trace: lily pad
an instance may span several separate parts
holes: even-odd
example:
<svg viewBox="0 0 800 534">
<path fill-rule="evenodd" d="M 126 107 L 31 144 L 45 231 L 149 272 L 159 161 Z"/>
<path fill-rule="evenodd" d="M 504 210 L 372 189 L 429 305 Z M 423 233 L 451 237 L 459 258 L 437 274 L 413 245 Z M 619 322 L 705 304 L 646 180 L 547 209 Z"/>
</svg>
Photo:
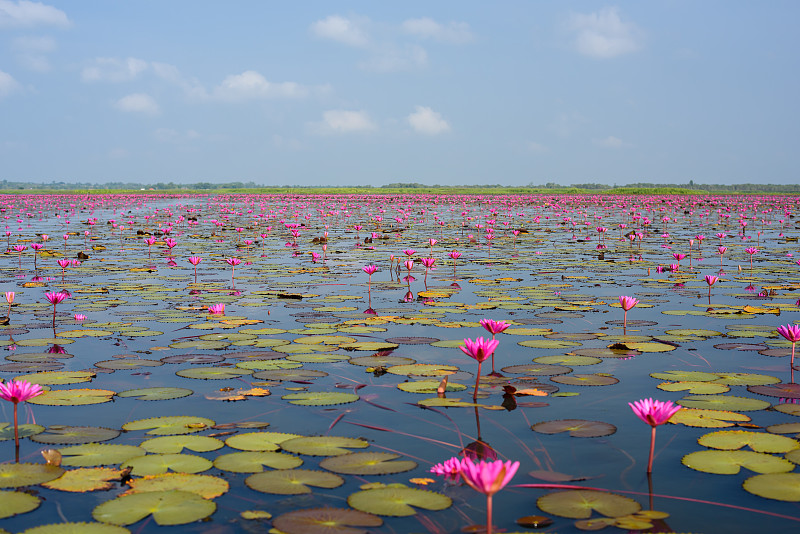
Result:
<svg viewBox="0 0 800 534">
<path fill-rule="evenodd" d="M 95 373 L 87 371 L 52 371 L 25 375 L 15 378 L 15 380 L 23 380 L 34 384 L 45 385 L 63 385 L 87 382 L 91 381 L 95 377 Z"/>
<path fill-rule="evenodd" d="M 29 512 L 37 508 L 41 502 L 38 497 L 26 493 L 15 491 L 0 491 L 0 502 L 2 502 L 2 506 L 0 509 L 0 519 L 2 519 Z"/>
<path fill-rule="evenodd" d="M 277 529 L 288 534 L 365 534 L 369 532 L 366 528 L 380 527 L 383 523 L 381 517 L 351 509 L 327 508 L 319 508 L 297 510 L 280 515 L 273 520 L 273 526 Z"/>
<path fill-rule="evenodd" d="M 137 446 L 116 444 L 105 444 L 89 443 L 62 448 L 57 450 L 62 454 L 62 465 L 76 467 L 86 467 L 108 465 L 121 463 L 138 456 L 143 456 L 147 452 L 142 448 Z"/>
<path fill-rule="evenodd" d="M 554 382 L 568 385 L 583 386 L 598 386 L 613 385 L 619 382 L 619 379 L 615 378 L 615 377 L 602 374 L 573 374 L 569 375 L 552 377 L 550 380 Z"/>
<path fill-rule="evenodd" d="M 350 403 L 357 401 L 360 397 L 356 394 L 341 392 L 299 392 L 285 395 L 280 398 L 287 400 L 292 404 L 304 406 L 326 406 Z"/>
<path fill-rule="evenodd" d="M 518 374 L 523 374 L 531 376 L 554 376 L 567 374 L 573 371 L 572 368 L 561 365 L 546 364 L 538 363 L 531 363 L 529 364 L 515 365 L 502 368 L 501 371 L 505 373 Z"/>
<path fill-rule="evenodd" d="M 206 475 L 179 473 L 166 473 L 133 479 L 128 482 L 130 489 L 126 494 L 160 491 L 183 490 L 192 492 L 206 499 L 211 499 L 221 496 L 229 490 L 229 483 L 222 478 Z"/>
<path fill-rule="evenodd" d="M 592 421 L 577 419 L 565 419 L 542 422 L 532 425 L 531 429 L 537 432 L 545 434 L 555 434 L 563 432 L 569 432 L 570 437 L 598 437 L 610 435 L 616 432 L 617 428 L 613 424 L 596 421 Z"/>
<path fill-rule="evenodd" d="M 99 427 L 77 426 L 51 425 L 46 431 L 35 436 L 32 440 L 39 443 L 52 444 L 81 444 L 101 442 L 116 438 L 120 434 L 120 430 Z"/>
<path fill-rule="evenodd" d="M 738 474 L 741 466 L 757 473 L 784 473 L 794 470 L 794 464 L 788 460 L 767 454 L 752 451 L 740 450 L 702 450 L 685 455 L 682 459 L 683 464 L 693 469 L 704 472 L 718 474 Z"/>
<path fill-rule="evenodd" d="M 241 452 L 231 453 L 219 456 L 214 461 L 214 467 L 226 471 L 242 473 L 255 473 L 262 472 L 265 466 L 274 469 L 290 469 L 301 466 L 303 461 L 299 458 L 292 455 L 278 452 L 249 452 Z"/>
<path fill-rule="evenodd" d="M 762 395 L 773 397 L 789 399 L 800 399 L 800 384 L 794 383 L 788 383 L 784 384 L 750 386 L 747 388 L 750 392 Z"/>
<path fill-rule="evenodd" d="M 638 502 L 627 497 L 607 492 L 591 490 L 567 490 L 548 494 L 541 497 L 537 500 L 537 505 L 542 511 L 563 517 L 578 519 L 588 519 L 592 514 L 593 510 L 607 517 L 619 517 L 628 515 L 638 512 L 641 508 Z"/>
<path fill-rule="evenodd" d="M 145 401 L 168 400 L 185 397 L 191 395 L 193 391 L 185 388 L 169 387 L 151 387 L 147 388 L 132 389 L 117 393 L 117 397 L 126 398 L 134 398 Z"/>
<path fill-rule="evenodd" d="M 212 380 L 233 379 L 252 374 L 252 370 L 230 367 L 193 367 L 177 371 L 176 375 L 187 378 L 206 380 Z"/>
<path fill-rule="evenodd" d="M 176 435 L 189 434 L 201 431 L 209 427 L 214 426 L 215 422 L 206 418 L 194 416 L 166 416 L 162 417 L 155 417 L 133 421 L 125 424 L 122 428 L 127 431 L 145 430 L 150 429 L 147 433 L 149 435 Z"/>
<path fill-rule="evenodd" d="M 800 473 L 781 473 L 779 474 L 762 474 L 751 477 L 744 481 L 743 488 L 750 493 L 766 498 L 776 500 L 792 502 L 800 502 Z"/>
<path fill-rule="evenodd" d="M 185 449 L 197 452 L 208 452 L 220 449 L 226 444 L 222 441 L 213 437 L 186 435 L 178 436 L 166 436 L 149 439 L 139 445 L 149 453 L 164 454 L 177 454 L 181 452 Z"/>
<path fill-rule="evenodd" d="M 748 422 L 752 419 L 749 416 L 735 412 L 729 411 L 705 409 L 683 408 L 677 412 L 670 418 L 668 422 L 674 424 L 681 424 L 692 427 L 711 428 L 721 428 L 734 426 L 739 423 Z"/>
<path fill-rule="evenodd" d="M 225 444 L 232 448 L 247 451 L 276 451 L 280 449 L 280 444 L 290 439 L 301 437 L 300 435 L 294 434 L 270 432 L 252 432 L 232 436 L 225 441 Z"/>
<path fill-rule="evenodd" d="M 140 456 L 122 462 L 121 468 L 132 467 L 131 474 L 137 476 L 156 475 L 170 472 L 186 473 L 190 474 L 199 473 L 210 469 L 213 465 L 211 461 L 205 458 L 199 456 L 187 454 L 149 454 Z"/>
<path fill-rule="evenodd" d="M 45 427 L 35 424 L 22 424 L 18 426 L 18 434 L 20 438 L 29 437 L 34 436 L 44 431 Z M 12 424 L 8 423 L 0 423 L 0 441 L 15 439 L 14 428 Z"/>
<path fill-rule="evenodd" d="M 9 488 L 41 484 L 55 479 L 61 476 L 65 471 L 63 468 L 52 465 L 43 464 L 21 463 L 6 463 L 0 465 L 0 488 Z"/>
<path fill-rule="evenodd" d="M 349 449 L 356 448 L 360 449 L 368 447 L 369 443 L 362 439 L 333 436 L 313 436 L 309 437 L 299 437 L 287 440 L 281 443 L 281 448 L 288 452 L 313 456 L 335 456 L 352 453 Z"/>
<path fill-rule="evenodd" d="M 417 511 L 414 507 L 433 511 L 444 510 L 452 505 L 452 500 L 447 496 L 430 491 L 393 485 L 385 487 L 363 490 L 352 494 L 348 497 L 347 501 L 350 506 L 358 510 L 378 515 L 399 517 L 415 515 Z"/>
<path fill-rule="evenodd" d="M 800 448 L 800 442 L 791 438 L 784 436 L 760 432 L 756 432 L 740 430 L 725 430 L 706 434 L 698 439 L 698 444 L 708 447 L 725 450 L 733 450 L 740 449 L 745 446 L 749 446 L 753 450 L 757 452 L 778 453 L 783 453 Z"/>
<path fill-rule="evenodd" d="M 157 524 L 162 526 L 187 524 L 203 519 L 213 514 L 216 509 L 216 504 L 212 501 L 203 498 L 194 493 L 180 490 L 171 490 L 128 494 L 103 503 L 94 508 L 92 515 L 97 521 L 120 525 L 129 525 L 137 522 L 151 515 Z"/>
<path fill-rule="evenodd" d="M 84 522 L 66 522 L 38 526 L 27 529 L 18 534 L 130 534 L 130 530 L 126 528 L 119 526 L 96 522 L 92 523 Z"/>
<path fill-rule="evenodd" d="M 763 410 L 769 407 L 770 403 L 756 399 L 744 397 L 721 395 L 694 395 L 681 398 L 676 403 L 682 406 L 692 408 L 729 410 L 734 411 L 754 411 Z"/>
<path fill-rule="evenodd" d="M 27 401 L 32 404 L 56 406 L 74 406 L 99 404 L 111 401 L 116 392 L 108 390 L 96 389 L 65 389 L 63 390 L 49 390 L 36 397 L 32 398 Z"/>
<path fill-rule="evenodd" d="M 341 474 L 364 475 L 380 475 L 400 473 L 411 470 L 417 467 L 417 463 L 410 460 L 396 460 L 401 456 L 398 454 L 383 452 L 361 452 L 329 457 L 320 462 L 319 466 L 330 471 Z"/>
<path fill-rule="evenodd" d="M 397 385 L 398 389 L 409 393 L 428 394 L 434 394 L 438 391 L 441 381 L 437 380 L 417 380 L 419 381 L 404 382 Z M 462 391 L 468 388 L 462 384 L 448 382 L 445 389 L 446 392 Z"/>
<path fill-rule="evenodd" d="M 115 485 L 114 481 L 119 481 L 122 476 L 122 470 L 113 468 L 96 467 L 94 468 L 80 468 L 67 471 L 60 477 L 54 480 L 41 484 L 45 487 L 56 490 L 71 492 L 83 492 L 107 490 L 112 489 Z"/>
<path fill-rule="evenodd" d="M 294 495 L 307 494 L 312 492 L 311 486 L 329 489 L 339 487 L 344 483 L 344 479 L 330 472 L 316 470 L 289 469 L 283 470 L 271 471 L 254 474 L 245 479 L 245 484 L 252 489 L 264 493 L 287 495 Z"/>
<path fill-rule="evenodd" d="M 681 382 L 665 382 L 658 385 L 658 389 L 671 392 L 678 391 L 685 391 L 689 393 L 698 395 L 711 394 L 720 394 L 730 391 L 730 387 L 726 385 L 712 382 L 683 381 Z"/>
</svg>

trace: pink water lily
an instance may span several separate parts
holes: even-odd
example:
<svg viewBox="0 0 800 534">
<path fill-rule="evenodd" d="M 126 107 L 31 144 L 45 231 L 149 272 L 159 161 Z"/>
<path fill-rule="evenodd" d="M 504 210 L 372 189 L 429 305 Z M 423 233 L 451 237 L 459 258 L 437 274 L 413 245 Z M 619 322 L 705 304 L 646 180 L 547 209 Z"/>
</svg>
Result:
<svg viewBox="0 0 800 534">
<path fill-rule="evenodd" d="M 651 426 L 651 438 L 650 449 L 647 473 L 651 473 L 654 456 L 654 452 L 656 427 L 665 423 L 676 413 L 681 409 L 681 406 L 675 405 L 670 401 L 663 402 L 649 398 L 629 403 L 629 405 L 637 416 L 644 422 Z"/>
<path fill-rule="evenodd" d="M 625 332 L 627 323 L 627 312 L 638 304 L 639 300 L 633 297 L 627 296 L 620 296 L 619 299 L 620 304 L 624 311 L 623 326 Z"/>
<path fill-rule="evenodd" d="M 793 363 L 795 355 L 795 346 L 798 341 L 800 341 L 800 326 L 793 324 L 787 324 L 777 328 L 777 332 L 783 337 L 792 343 L 792 352 L 791 357 L 790 366 L 793 371 Z"/>
<path fill-rule="evenodd" d="M 26 401 L 43 393 L 41 386 L 37 384 L 30 383 L 24 380 L 12 380 L 5 383 L 0 383 L 0 399 L 6 400 L 12 402 L 14 406 L 14 426 L 15 444 L 18 454 L 19 444 L 18 417 L 18 403 Z"/>
<path fill-rule="evenodd" d="M 495 340 L 495 335 L 504 331 L 511 326 L 511 325 L 502 321 L 496 321 L 489 319 L 482 319 L 479 324 L 485 329 L 492 334 L 492 340 Z M 492 358 L 492 369 L 491 374 L 494 375 L 496 374 L 495 370 L 494 359 L 494 351 L 491 356 Z"/>
<path fill-rule="evenodd" d="M 482 362 L 492 355 L 499 344 L 499 341 L 492 339 L 491 340 L 480 337 L 474 340 L 467 338 L 463 340 L 465 345 L 459 349 L 463 352 L 478 362 L 478 371 L 476 375 L 476 382 L 473 397 L 473 401 L 477 400 L 477 395 L 480 379 Z"/>
</svg>

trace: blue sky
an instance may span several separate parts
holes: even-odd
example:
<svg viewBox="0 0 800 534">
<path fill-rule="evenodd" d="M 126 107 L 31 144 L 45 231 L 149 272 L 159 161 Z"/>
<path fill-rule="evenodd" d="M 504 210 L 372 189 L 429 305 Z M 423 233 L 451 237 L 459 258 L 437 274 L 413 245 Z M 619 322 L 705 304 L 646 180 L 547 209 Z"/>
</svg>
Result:
<svg viewBox="0 0 800 534">
<path fill-rule="evenodd" d="M 603 3 L 594 1 L 280 2 L 254 1 L 48 1 L 0 0 L 0 179 L 33 181 L 246 182 L 273 185 L 381 185 L 394 182 L 465 184 L 682 183 L 798 182 L 800 34 L 797 30 L 800 2 L 668 1 Z"/>
</svg>

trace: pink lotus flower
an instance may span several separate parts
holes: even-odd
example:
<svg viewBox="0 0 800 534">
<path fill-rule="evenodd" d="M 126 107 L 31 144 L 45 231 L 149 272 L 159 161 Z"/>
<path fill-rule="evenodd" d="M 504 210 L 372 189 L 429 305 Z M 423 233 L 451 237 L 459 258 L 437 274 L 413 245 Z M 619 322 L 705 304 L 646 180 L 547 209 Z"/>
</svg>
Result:
<svg viewBox="0 0 800 534">
<path fill-rule="evenodd" d="M 448 255 L 451 259 L 456 260 L 461 257 L 462 253 L 459 252 L 455 250 L 452 250 Z"/>
<path fill-rule="evenodd" d="M 719 278 L 717 276 L 711 275 L 705 275 L 705 280 L 709 286 L 713 285 L 717 282 Z"/>
<path fill-rule="evenodd" d="M 511 325 L 502 321 L 496 321 L 489 319 L 483 319 L 479 322 L 481 326 L 493 335 L 493 339 L 496 334 L 501 333 L 511 326 Z"/>
<path fill-rule="evenodd" d="M 639 300 L 633 297 L 627 296 L 620 296 L 619 299 L 620 304 L 624 311 L 623 326 L 624 331 L 626 330 L 627 322 L 627 315 L 628 311 L 638 304 Z"/>
<path fill-rule="evenodd" d="M 4 383 L 0 383 L 0 399 L 6 400 L 12 402 L 14 406 L 14 424 L 15 446 L 17 450 L 17 462 L 18 460 L 19 439 L 18 426 L 18 403 L 26 401 L 43 393 L 41 386 L 37 384 L 33 384 L 23 380 L 15 380 Z"/>
<path fill-rule="evenodd" d="M 795 346 L 798 341 L 800 341 L 800 326 L 792 324 L 788 324 L 783 326 L 778 327 L 777 332 L 786 339 L 792 343 L 792 351 L 790 363 L 790 368 L 792 371 L 792 375 L 794 369 L 793 364 L 795 353 Z"/>
<path fill-rule="evenodd" d="M 371 276 L 373 274 L 378 270 L 377 266 L 370 264 L 372 265 L 367 265 L 362 268 L 362 270 L 366 273 Z"/>
<path fill-rule="evenodd" d="M 225 260 L 227 264 L 233 267 L 240 264 L 243 261 L 237 258 L 228 258 Z"/>
<path fill-rule="evenodd" d="M 461 459 L 457 457 L 452 457 L 444 462 L 434 465 L 429 471 L 439 476 L 443 476 L 448 480 L 454 482 L 458 482 L 460 478 L 462 466 Z"/>
<path fill-rule="evenodd" d="M 87 316 L 83 314 L 76 313 L 75 315 L 74 313 L 74 319 L 77 321 L 83 321 L 87 319 Z"/>
<path fill-rule="evenodd" d="M 461 474 L 467 484 L 474 489 L 489 496 L 493 495 L 499 491 L 508 484 L 518 470 L 520 462 L 503 461 L 499 460 L 491 462 L 483 462 L 473 463 L 470 459 L 464 458 L 461 462 Z"/>
<path fill-rule="evenodd" d="M 224 315 L 225 309 L 225 304 L 223 303 L 219 303 L 208 307 L 208 312 L 211 314 L 220 314 Z"/>
<path fill-rule="evenodd" d="M 426 268 L 427 269 L 429 269 L 433 267 L 435 263 L 436 259 L 434 258 L 422 258 L 421 261 Z"/>
<path fill-rule="evenodd" d="M 473 396 L 473 400 L 476 401 L 480 378 L 482 362 L 492 355 L 499 344 L 499 341 L 492 339 L 490 340 L 480 337 L 474 340 L 467 338 L 463 340 L 465 345 L 464 347 L 459 347 L 461 351 L 477 361 L 478 361 L 478 371 L 476 375 L 476 382 Z"/>
<path fill-rule="evenodd" d="M 663 402 L 647 398 L 629 404 L 636 415 L 644 422 L 651 426 L 651 436 L 650 451 L 647 472 L 651 474 L 654 454 L 656 427 L 665 423 L 677 412 L 682 408 L 674 404 L 670 401 Z"/>
<path fill-rule="evenodd" d="M 414 261 L 412 260 L 406 260 L 404 263 L 404 265 L 409 272 L 413 269 L 414 263 Z"/>
<path fill-rule="evenodd" d="M 201 257 L 193 256 L 191 257 L 189 257 L 188 260 L 192 265 L 196 267 L 202 260 L 202 258 Z"/>
<path fill-rule="evenodd" d="M 68 297 L 67 293 L 61 292 L 50 292 L 46 293 L 46 297 L 49 302 L 55 306 L 60 303 Z"/>
<path fill-rule="evenodd" d="M 402 251 L 406 254 L 406 255 L 410 257 L 414 255 L 416 252 L 416 250 L 412 249 L 406 249 Z"/>
</svg>

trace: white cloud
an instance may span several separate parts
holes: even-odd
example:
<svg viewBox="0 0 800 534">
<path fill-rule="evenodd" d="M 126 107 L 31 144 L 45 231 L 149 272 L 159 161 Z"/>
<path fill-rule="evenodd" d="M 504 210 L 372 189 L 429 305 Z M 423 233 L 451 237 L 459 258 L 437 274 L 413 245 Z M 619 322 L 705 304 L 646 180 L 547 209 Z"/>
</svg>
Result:
<svg viewBox="0 0 800 534">
<path fill-rule="evenodd" d="M 274 98 L 287 97 L 294 98 L 308 96 L 309 90 L 302 85 L 292 82 L 273 83 L 267 80 L 259 73 L 255 71 L 246 71 L 241 74 L 227 76 L 214 91 L 215 96 L 228 100 L 239 100 L 257 98 Z"/>
<path fill-rule="evenodd" d="M 609 136 L 603 139 L 597 139 L 593 140 L 594 144 L 601 147 L 611 149 L 618 149 L 631 147 L 632 145 L 614 136 Z"/>
<path fill-rule="evenodd" d="M 0 27 L 30 27 L 44 25 L 63 27 L 67 27 L 71 24 L 66 14 L 62 11 L 54 7 L 45 5 L 41 3 L 24 0 L 19 0 L 16 2 L 9 0 L 0 0 Z"/>
<path fill-rule="evenodd" d="M 433 111 L 430 107 L 416 106 L 416 111 L 407 116 L 407 121 L 416 132 L 430 135 L 434 135 L 450 131 L 450 125 L 442 117 L 440 113 Z"/>
<path fill-rule="evenodd" d="M 0 71 L 0 98 L 7 96 L 16 91 L 20 89 L 19 83 L 9 74 L 1 70 Z"/>
<path fill-rule="evenodd" d="M 323 119 L 321 123 L 312 124 L 312 129 L 321 134 L 363 132 L 375 130 L 377 128 L 366 112 L 362 111 L 331 110 L 323 112 Z"/>
<path fill-rule="evenodd" d="M 441 24 L 428 17 L 409 19 L 403 22 L 401 27 L 404 32 L 413 35 L 424 38 L 431 38 L 440 41 L 456 44 L 462 44 L 471 41 L 473 37 L 469 24 L 462 22 L 450 22 L 446 25 Z"/>
<path fill-rule="evenodd" d="M 159 113 L 159 107 L 156 101 L 149 95 L 142 93 L 135 93 L 126 96 L 120 99 L 115 103 L 115 107 L 121 111 L 135 113 L 142 113 L 151 115 L 155 115 Z"/>
<path fill-rule="evenodd" d="M 403 47 L 399 47 L 391 45 L 387 45 L 374 50 L 371 58 L 365 61 L 359 62 L 359 67 L 365 70 L 377 72 L 390 72 L 407 71 L 425 67 L 427 64 L 427 53 L 423 47 L 416 45 L 407 45 Z"/>
<path fill-rule="evenodd" d="M 132 81 L 148 68 L 148 62 L 140 59 L 130 57 L 125 59 L 113 58 L 101 58 L 94 59 L 94 64 L 84 68 L 81 74 L 83 81 L 91 82 L 95 81 L 118 82 Z"/>
<path fill-rule="evenodd" d="M 368 45 L 370 40 L 365 28 L 369 24 L 369 20 L 365 18 L 347 18 L 337 15 L 331 15 L 324 19 L 318 20 L 311 25 L 311 32 L 318 37 L 335 41 L 352 46 L 361 47 Z"/>
<path fill-rule="evenodd" d="M 13 47 L 17 53 L 17 59 L 22 65 L 31 70 L 42 72 L 50 70 L 50 64 L 46 54 L 56 50 L 56 41 L 51 37 L 43 36 L 41 37 L 22 37 L 16 38 L 13 42 Z"/>
<path fill-rule="evenodd" d="M 569 29 L 575 33 L 574 45 L 579 53 L 592 57 L 601 58 L 611 58 L 636 51 L 642 46 L 643 36 L 642 32 L 633 22 L 625 22 L 620 18 L 617 7 L 606 7 L 595 13 L 585 14 L 572 14 L 568 23 Z"/>
</svg>

